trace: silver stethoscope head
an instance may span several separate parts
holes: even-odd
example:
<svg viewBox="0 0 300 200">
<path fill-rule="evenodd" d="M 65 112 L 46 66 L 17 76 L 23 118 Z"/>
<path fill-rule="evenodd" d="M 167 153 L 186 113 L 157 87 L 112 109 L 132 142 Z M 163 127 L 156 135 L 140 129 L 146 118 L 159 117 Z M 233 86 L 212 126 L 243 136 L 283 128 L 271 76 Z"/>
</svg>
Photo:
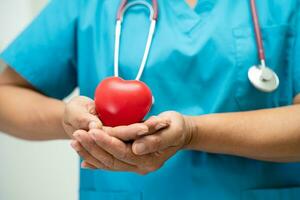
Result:
<svg viewBox="0 0 300 200">
<path fill-rule="evenodd" d="M 258 66 L 252 66 L 248 71 L 248 77 L 253 86 L 257 89 L 264 92 L 272 92 L 276 90 L 279 86 L 279 79 L 277 75 L 273 70 L 266 66 L 264 60 L 262 60 L 260 65 Z"/>
<path fill-rule="evenodd" d="M 248 76 L 249 80 L 254 87 L 259 90 L 263 92 L 272 92 L 276 90 L 279 86 L 279 79 L 276 73 L 270 68 L 266 66 L 265 57 L 265 53 L 263 43 L 262 36 L 259 23 L 255 0 L 250 0 L 252 17 L 253 19 L 255 33 L 257 45 L 257 48 L 260 61 L 260 65 L 256 65 L 249 68 L 248 72 Z"/>
</svg>

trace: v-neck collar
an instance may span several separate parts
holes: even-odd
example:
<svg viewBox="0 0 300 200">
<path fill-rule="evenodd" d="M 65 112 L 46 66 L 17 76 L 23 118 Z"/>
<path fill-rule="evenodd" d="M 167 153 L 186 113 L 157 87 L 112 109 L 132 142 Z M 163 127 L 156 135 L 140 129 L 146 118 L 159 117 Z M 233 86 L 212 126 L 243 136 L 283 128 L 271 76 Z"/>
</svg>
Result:
<svg viewBox="0 0 300 200">
<path fill-rule="evenodd" d="M 216 7 L 217 0 L 198 0 L 196 5 L 195 8 L 190 7 L 187 2 L 184 1 L 186 0 L 170 0 L 166 1 L 168 5 L 176 16 L 178 21 L 178 24 L 183 31 L 185 32 L 189 32 L 195 27 L 205 21 L 208 20 L 209 15 L 213 12 L 215 5 Z"/>
</svg>

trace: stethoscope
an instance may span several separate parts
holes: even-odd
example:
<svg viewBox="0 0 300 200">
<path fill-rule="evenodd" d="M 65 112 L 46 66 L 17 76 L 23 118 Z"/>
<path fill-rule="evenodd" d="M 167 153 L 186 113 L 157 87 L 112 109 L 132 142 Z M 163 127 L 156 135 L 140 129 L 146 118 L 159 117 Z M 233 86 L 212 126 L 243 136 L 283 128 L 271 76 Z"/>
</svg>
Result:
<svg viewBox="0 0 300 200">
<path fill-rule="evenodd" d="M 261 30 L 260 26 L 256 7 L 255 0 L 250 0 L 252 17 L 253 21 L 256 39 L 259 61 L 260 59 L 260 63 L 249 68 L 248 73 L 248 78 L 252 85 L 259 90 L 263 92 L 273 92 L 278 88 L 279 84 L 279 79 L 276 73 L 270 68 L 266 64 L 265 52 L 263 44 Z M 117 15 L 115 35 L 115 40 L 114 63 L 114 73 L 115 77 L 119 77 L 119 58 L 120 40 L 121 36 L 122 28 L 121 28 L 125 12 L 132 6 L 140 5 L 144 6 L 148 8 L 150 12 L 150 26 L 148 36 L 144 53 L 141 65 L 140 65 L 136 80 L 139 81 L 142 75 L 145 68 L 153 38 L 155 31 L 158 14 L 158 5 L 157 0 L 152 0 L 152 5 L 145 1 L 135 1 L 128 3 L 127 0 L 122 0 Z"/>
<path fill-rule="evenodd" d="M 117 77 L 119 76 L 119 57 L 120 45 L 120 41 L 122 30 L 122 24 L 124 15 L 127 10 L 131 7 L 137 5 L 142 5 L 148 8 L 150 12 L 150 26 L 149 30 L 145 49 L 141 64 L 137 75 L 135 79 L 135 80 L 139 81 L 143 73 L 148 57 L 154 34 L 155 33 L 156 23 L 158 15 L 157 0 L 152 0 L 152 5 L 145 1 L 135 1 L 128 3 L 127 4 L 127 0 L 122 0 L 121 4 L 118 11 L 117 16 L 115 32 L 115 40 L 114 61 L 114 76 Z"/>
</svg>

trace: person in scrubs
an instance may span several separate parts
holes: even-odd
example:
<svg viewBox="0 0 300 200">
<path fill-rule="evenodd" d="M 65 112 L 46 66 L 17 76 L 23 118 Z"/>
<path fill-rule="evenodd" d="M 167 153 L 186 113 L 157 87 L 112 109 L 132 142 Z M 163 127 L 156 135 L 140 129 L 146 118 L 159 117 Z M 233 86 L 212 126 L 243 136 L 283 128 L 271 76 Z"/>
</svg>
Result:
<svg viewBox="0 0 300 200">
<path fill-rule="evenodd" d="M 141 80 L 150 87 L 155 97 L 155 103 L 145 121 L 127 126 L 105 127 L 96 115 L 93 98 L 95 89 L 101 80 L 113 75 L 114 37 L 116 14 L 121 0 L 52 0 L 44 10 L 32 23 L 1 55 L 1 59 L 9 66 L 0 76 L 0 129 L 16 137 L 33 140 L 72 139 L 72 146 L 82 158 L 81 167 L 80 200 L 112 199 L 133 200 L 141 199 L 148 200 L 166 199 L 181 200 L 207 199 L 214 200 L 296 200 L 300 199 L 300 2 L 296 0 L 272 0 L 256 1 L 268 66 L 276 72 L 281 82 L 277 90 L 267 93 L 257 90 L 250 82 L 247 75 L 250 66 L 257 64 L 258 58 L 249 1 L 209 0 L 201 1 L 183 0 L 159 1 L 159 17 L 146 68 Z M 127 80 L 134 79 L 143 54 L 149 26 L 149 11 L 141 5 L 128 10 L 124 20 L 120 51 L 120 77 Z M 81 96 L 73 98 L 69 103 L 60 100 L 69 95 L 75 87 L 79 87 Z"/>
</svg>

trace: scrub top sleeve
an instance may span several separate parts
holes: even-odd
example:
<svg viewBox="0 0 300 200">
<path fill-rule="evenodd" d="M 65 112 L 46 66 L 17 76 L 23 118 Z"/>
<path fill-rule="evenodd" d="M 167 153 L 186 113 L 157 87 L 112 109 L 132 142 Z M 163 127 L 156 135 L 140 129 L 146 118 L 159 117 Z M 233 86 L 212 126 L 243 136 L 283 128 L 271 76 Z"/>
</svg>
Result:
<svg viewBox="0 0 300 200">
<path fill-rule="evenodd" d="M 293 55 L 294 63 L 293 61 L 294 69 L 294 92 L 295 96 L 298 94 L 300 94 L 300 8 L 298 7 L 297 15 L 296 20 L 296 28 L 295 45 L 293 51 L 294 57 Z"/>
<path fill-rule="evenodd" d="M 48 96 L 61 99 L 70 94 L 77 84 L 76 55 L 76 30 L 79 13 L 79 0 L 52 0 L 33 22 L 18 36 L 0 56 L 3 61 L 11 67 L 38 90 Z"/>
</svg>

